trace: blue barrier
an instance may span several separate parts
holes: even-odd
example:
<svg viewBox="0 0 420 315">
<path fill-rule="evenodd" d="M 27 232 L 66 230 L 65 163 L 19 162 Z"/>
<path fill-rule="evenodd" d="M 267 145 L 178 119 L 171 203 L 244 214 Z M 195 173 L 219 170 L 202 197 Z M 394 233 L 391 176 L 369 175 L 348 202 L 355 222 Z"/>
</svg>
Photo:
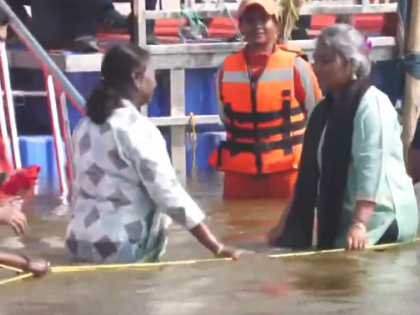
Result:
<svg viewBox="0 0 420 315">
<path fill-rule="evenodd" d="M 53 137 L 48 135 L 36 136 L 20 136 L 19 141 L 22 163 L 23 167 L 35 164 L 41 166 L 41 171 L 39 179 L 41 186 L 54 184 L 53 190 L 58 188 L 58 173 L 56 165 L 56 158 L 54 148 Z M 205 132 L 197 134 L 195 144 L 188 141 L 186 146 L 187 174 L 191 174 L 193 167 L 193 161 L 194 149 L 196 154 L 195 165 L 198 170 L 209 170 L 212 168 L 208 163 L 208 157 L 218 146 L 220 142 L 225 138 L 225 132 Z M 162 132 L 167 143 L 168 153 L 170 150 L 170 136 L 169 131 L 166 127 Z"/>
<path fill-rule="evenodd" d="M 54 149 L 51 134 L 48 107 L 44 97 L 18 99 L 16 110 L 18 128 L 20 136 L 20 143 L 23 165 L 38 164 L 42 167 L 41 178 L 57 178 Z M 212 115 L 217 113 L 214 76 L 216 69 L 188 69 L 185 73 L 186 82 L 185 87 L 185 114 L 204 115 Z M 222 127 L 218 125 L 203 125 L 197 126 L 196 153 L 196 165 L 198 169 L 203 170 L 210 169 L 208 162 L 209 155 L 217 146 L 224 136 Z M 170 94 L 169 71 L 161 71 L 157 76 L 158 85 L 153 98 L 148 108 L 148 114 L 152 117 L 162 117 L 170 115 Z M 395 62 L 390 61 L 376 63 L 373 68 L 372 75 L 373 83 L 389 95 L 392 100 L 396 100 L 399 89 L 398 82 L 395 82 L 396 76 Z M 45 90 L 42 71 L 38 71 L 14 69 L 12 73 L 12 86 L 14 90 Z M 66 75 L 84 97 L 88 96 L 100 78 L 99 73 L 70 73 Z M 72 128 L 74 128 L 81 116 L 74 106 L 69 106 L 69 116 Z M 188 140 L 186 149 L 187 165 L 187 173 L 191 173 L 193 156 L 193 148 Z M 168 152 L 170 152 L 170 135 L 169 128 L 161 128 L 168 145 Z"/>
<path fill-rule="evenodd" d="M 54 148 L 53 137 L 51 136 L 19 136 L 19 145 L 21 154 L 22 166 L 37 165 L 41 165 L 41 171 L 39 175 L 39 187 L 43 187 L 39 191 L 40 193 L 55 192 L 59 191 L 58 173 Z"/>
</svg>

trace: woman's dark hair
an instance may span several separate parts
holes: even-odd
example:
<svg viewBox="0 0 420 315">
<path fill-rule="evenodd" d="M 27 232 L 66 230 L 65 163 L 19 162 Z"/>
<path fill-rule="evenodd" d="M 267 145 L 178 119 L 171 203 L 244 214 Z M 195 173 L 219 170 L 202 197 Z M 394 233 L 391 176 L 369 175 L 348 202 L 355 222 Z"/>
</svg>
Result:
<svg viewBox="0 0 420 315">
<path fill-rule="evenodd" d="M 146 50 L 135 45 L 127 43 L 114 46 L 107 51 L 102 62 L 101 71 L 101 80 L 95 88 L 88 99 L 86 105 L 87 111 L 87 115 L 95 124 L 99 125 L 104 124 L 111 115 L 115 109 L 122 107 L 121 99 L 123 91 L 126 91 L 132 81 L 132 73 L 135 71 L 145 72 L 150 60 L 150 53 Z"/>
</svg>

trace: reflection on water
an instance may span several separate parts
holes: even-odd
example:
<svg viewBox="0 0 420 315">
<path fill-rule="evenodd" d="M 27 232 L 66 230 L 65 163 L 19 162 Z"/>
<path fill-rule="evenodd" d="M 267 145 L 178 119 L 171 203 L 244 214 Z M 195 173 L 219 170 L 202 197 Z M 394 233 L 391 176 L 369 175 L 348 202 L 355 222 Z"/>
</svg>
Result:
<svg viewBox="0 0 420 315">
<path fill-rule="evenodd" d="M 260 314 L 366 314 L 395 314 L 400 311 L 406 315 L 417 314 L 420 303 L 417 292 L 420 270 L 418 263 L 418 246 L 384 252 L 345 253 L 330 255 L 282 259 L 266 259 L 266 253 L 271 250 L 264 244 L 265 234 L 278 219 L 285 205 L 270 201 L 246 202 L 221 202 L 221 177 L 216 174 L 200 174 L 187 185 L 197 201 L 209 215 L 208 222 L 225 241 L 235 246 L 255 250 L 258 254 L 247 256 L 237 262 L 217 262 L 186 266 L 174 266 L 159 270 L 141 271 L 115 271 L 62 274 L 53 275 L 40 280 L 20 282 L 0 288 L 0 315 L 47 315 L 52 314 L 69 315 L 108 314 L 129 315 L 134 314 L 169 315 Z M 0 229 L 0 246 L 9 250 L 17 250 L 46 257 L 56 264 L 69 264 L 69 258 L 64 248 L 63 238 L 68 217 L 64 207 L 57 208 L 60 199 L 51 197 L 39 197 L 24 209 L 30 216 L 30 235 L 18 239 L 7 229 Z M 189 234 L 177 226 L 173 226 L 166 260 L 179 260 L 195 258 L 206 258 L 210 256 Z M 6 271 L 0 277 L 11 276 Z"/>
</svg>

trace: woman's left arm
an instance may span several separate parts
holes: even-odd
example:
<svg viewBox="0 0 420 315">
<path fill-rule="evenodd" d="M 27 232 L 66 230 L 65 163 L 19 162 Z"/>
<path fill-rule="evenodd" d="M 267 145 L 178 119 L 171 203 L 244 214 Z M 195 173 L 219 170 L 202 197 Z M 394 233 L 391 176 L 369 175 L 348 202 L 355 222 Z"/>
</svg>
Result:
<svg viewBox="0 0 420 315">
<path fill-rule="evenodd" d="M 380 193 L 379 189 L 381 180 L 384 175 L 383 168 L 384 154 L 383 123 L 381 115 L 381 102 L 390 100 L 377 94 L 374 94 L 367 99 L 362 100 L 354 121 L 354 128 L 352 153 L 354 170 L 356 173 L 356 199 L 354 216 L 353 218 L 354 224 L 361 224 L 365 229 L 368 224 L 371 216 L 380 197 Z"/>
</svg>

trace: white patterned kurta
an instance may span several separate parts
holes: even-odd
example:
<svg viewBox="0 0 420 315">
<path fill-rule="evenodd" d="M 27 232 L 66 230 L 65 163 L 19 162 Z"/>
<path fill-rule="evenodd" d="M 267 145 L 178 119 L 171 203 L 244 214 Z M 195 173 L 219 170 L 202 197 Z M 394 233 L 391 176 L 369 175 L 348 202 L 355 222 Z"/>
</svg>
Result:
<svg viewBox="0 0 420 315">
<path fill-rule="evenodd" d="M 159 130 L 128 101 L 123 101 L 124 107 L 116 110 L 104 125 L 97 126 L 87 118 L 83 118 L 73 133 L 75 174 L 74 187 L 74 198 L 72 202 L 73 217 L 68 227 L 66 245 L 76 259 L 90 262 L 123 263 L 157 260 L 163 253 L 167 244 L 166 232 L 169 222 L 167 215 L 189 230 L 203 221 L 205 215 L 183 188 L 177 179 L 166 149 L 165 141 Z"/>
</svg>

